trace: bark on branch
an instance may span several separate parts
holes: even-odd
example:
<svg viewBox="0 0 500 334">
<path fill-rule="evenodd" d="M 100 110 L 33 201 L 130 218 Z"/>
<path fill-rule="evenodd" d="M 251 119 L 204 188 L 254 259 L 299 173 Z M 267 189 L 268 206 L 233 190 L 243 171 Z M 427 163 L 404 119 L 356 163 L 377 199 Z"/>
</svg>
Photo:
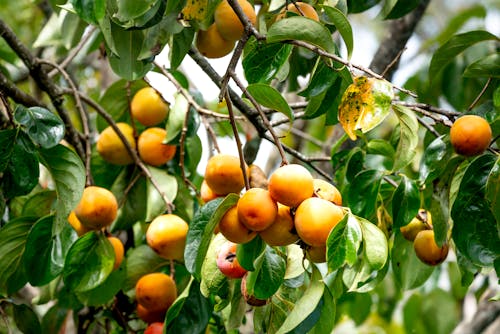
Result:
<svg viewBox="0 0 500 334">
<path fill-rule="evenodd" d="M 430 1 L 431 0 L 421 0 L 420 4 L 411 12 L 403 17 L 390 22 L 386 37 L 382 40 L 378 49 L 375 54 L 369 67 L 376 73 L 385 73 L 384 77 L 389 81 L 390 81 L 399 64 L 399 56 L 406 46 L 407 42 L 414 32 L 417 25 L 420 21 Z"/>
</svg>

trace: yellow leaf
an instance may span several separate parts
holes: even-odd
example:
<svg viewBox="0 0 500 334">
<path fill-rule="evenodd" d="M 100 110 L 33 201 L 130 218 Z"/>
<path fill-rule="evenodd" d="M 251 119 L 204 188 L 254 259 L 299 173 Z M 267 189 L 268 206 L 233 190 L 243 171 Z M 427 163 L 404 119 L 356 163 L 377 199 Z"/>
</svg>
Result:
<svg viewBox="0 0 500 334">
<path fill-rule="evenodd" d="M 185 6 L 182 11 L 183 17 L 185 20 L 189 21 L 193 20 L 198 21 L 204 21 L 207 15 L 208 4 L 208 0 L 187 0 Z"/>
<path fill-rule="evenodd" d="M 390 84 L 386 81 L 373 78 L 361 77 L 356 77 L 351 85 L 347 88 L 342 97 L 339 107 L 338 119 L 345 131 L 353 141 L 357 138 L 355 132 L 358 129 L 365 133 L 378 125 L 385 119 L 389 112 L 394 93 Z"/>
</svg>

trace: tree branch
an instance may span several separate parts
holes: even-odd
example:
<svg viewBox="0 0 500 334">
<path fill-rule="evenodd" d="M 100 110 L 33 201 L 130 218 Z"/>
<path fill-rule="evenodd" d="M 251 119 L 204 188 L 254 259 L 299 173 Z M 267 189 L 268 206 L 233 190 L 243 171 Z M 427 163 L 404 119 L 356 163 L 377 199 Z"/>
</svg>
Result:
<svg viewBox="0 0 500 334">
<path fill-rule="evenodd" d="M 0 19 L 0 35 L 7 43 L 10 47 L 20 58 L 28 69 L 32 77 L 40 88 L 48 94 L 52 103 L 65 125 L 68 137 L 68 141 L 74 146 L 76 151 L 83 160 L 85 153 L 81 139 L 77 131 L 72 124 L 70 116 L 63 107 L 63 97 L 61 90 L 53 82 L 44 70 L 41 63 L 33 56 L 28 48 L 20 41 L 12 30 L 4 21 Z"/>
<path fill-rule="evenodd" d="M 384 76 L 389 82 L 398 67 L 400 55 L 406 46 L 407 42 L 413 33 L 417 25 L 421 19 L 430 1 L 431 0 L 421 0 L 419 5 L 411 12 L 401 18 L 391 21 L 385 38 L 380 42 L 379 47 L 375 54 L 369 67 L 372 70 L 377 73 L 384 73 Z"/>
</svg>

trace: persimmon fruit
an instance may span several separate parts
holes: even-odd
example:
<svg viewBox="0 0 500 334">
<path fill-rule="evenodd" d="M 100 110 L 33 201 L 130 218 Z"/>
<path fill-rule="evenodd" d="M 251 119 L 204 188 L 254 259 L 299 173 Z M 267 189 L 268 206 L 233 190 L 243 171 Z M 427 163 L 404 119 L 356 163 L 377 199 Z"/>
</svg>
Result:
<svg viewBox="0 0 500 334">
<path fill-rule="evenodd" d="M 196 42 L 196 46 L 199 52 L 206 57 L 212 59 L 221 58 L 229 54 L 234 48 L 235 44 L 235 40 L 227 40 L 223 38 L 216 27 L 215 23 L 210 25 L 207 30 L 199 30 L 197 34 Z"/>
<path fill-rule="evenodd" d="M 272 173 L 269 179 L 268 189 L 272 198 L 276 201 L 292 208 L 296 207 L 304 200 L 311 197 L 313 195 L 314 187 L 313 178 L 310 172 L 303 166 L 296 164 L 290 164 L 279 167 Z"/>
<path fill-rule="evenodd" d="M 443 244 L 440 248 L 436 243 L 434 237 L 434 230 L 425 230 L 419 232 L 416 236 L 414 240 L 414 249 L 417 256 L 422 262 L 426 264 L 431 266 L 435 266 L 443 262 L 446 258 L 448 254 L 449 248 L 447 244 Z"/>
<path fill-rule="evenodd" d="M 238 218 L 238 212 L 236 204 L 228 210 L 224 215 L 217 225 L 220 233 L 228 240 L 232 242 L 241 244 L 246 243 L 250 241 L 256 237 L 257 233 L 248 229 Z"/>
<path fill-rule="evenodd" d="M 168 162 L 175 156 L 176 150 L 176 146 L 162 143 L 164 142 L 167 133 L 165 129 L 157 127 L 152 127 L 143 131 L 139 136 L 137 144 L 139 156 L 146 163 L 153 166 L 160 166 Z"/>
<path fill-rule="evenodd" d="M 189 227 L 187 223 L 180 217 L 174 214 L 165 214 L 157 217 L 150 223 L 146 232 L 146 240 L 148 245 L 160 256 L 166 259 L 178 260 L 182 260 L 184 256 L 184 250 L 186 242 L 186 238 Z"/>
<path fill-rule="evenodd" d="M 68 220 L 69 223 L 73 228 L 76 232 L 78 236 L 81 236 L 86 233 L 92 230 L 84 226 L 79 220 L 76 216 L 74 210 L 72 210 L 69 215 L 67 220 Z"/>
<path fill-rule="evenodd" d="M 420 231 L 432 229 L 432 217 L 430 212 L 424 209 L 420 209 L 418 214 L 407 225 L 400 227 L 400 231 L 405 239 L 409 241 L 414 241 L 415 237 Z"/>
<path fill-rule="evenodd" d="M 200 196 L 203 202 L 206 203 L 219 197 L 218 195 L 214 193 L 212 189 L 210 188 L 205 180 L 203 180 L 200 187 Z"/>
<path fill-rule="evenodd" d="M 112 164 L 119 165 L 127 165 L 133 163 L 133 158 L 129 153 L 125 145 L 119 136 L 115 131 L 113 127 L 109 126 L 100 133 L 100 134 L 96 144 L 96 147 L 99 154 L 104 160 Z M 123 134 L 130 147 L 135 150 L 136 145 L 133 128 L 127 123 L 120 122 L 116 124 L 121 133 Z"/>
<path fill-rule="evenodd" d="M 339 206 L 343 205 L 342 204 L 342 196 L 339 190 L 332 184 L 324 180 L 320 179 L 313 179 L 314 193 L 317 197 L 322 198 L 331 202 Z"/>
<path fill-rule="evenodd" d="M 307 3 L 301 2 L 296 2 L 294 3 L 288 3 L 280 12 L 280 14 L 278 14 L 277 19 L 278 20 L 285 18 L 287 12 L 292 12 L 298 15 L 306 17 L 314 20 L 318 22 L 319 22 L 319 17 L 314 7 Z"/>
<path fill-rule="evenodd" d="M 163 322 L 166 314 L 166 310 L 153 311 L 146 308 L 140 304 L 138 303 L 136 307 L 136 311 L 139 318 L 148 324 L 158 322 Z"/>
<path fill-rule="evenodd" d="M 247 271 L 239 263 L 236 256 L 236 252 L 237 244 L 230 242 L 226 242 L 221 246 L 217 256 L 216 262 L 218 268 L 226 277 L 235 279 L 243 277 Z"/>
<path fill-rule="evenodd" d="M 177 298 L 177 290 L 175 282 L 171 277 L 163 273 L 156 272 L 158 273 L 150 273 L 143 276 L 138 280 L 135 286 L 136 299 L 139 304 L 151 311 L 166 311 Z"/>
<path fill-rule="evenodd" d="M 215 24 L 221 36 L 226 40 L 235 41 L 241 38 L 244 31 L 244 27 L 239 18 L 233 9 L 229 4 L 227 0 L 222 0 L 216 8 L 214 15 Z M 254 26 L 256 23 L 256 13 L 251 3 L 246 0 L 238 0 L 238 3 L 249 20 Z"/>
<path fill-rule="evenodd" d="M 98 230 L 108 226 L 114 221 L 117 215 L 118 205 L 117 201 L 113 193 L 107 189 L 96 186 L 89 186 L 84 189 L 83 194 L 77 206 L 74 210 L 76 217 L 84 227 L 90 230 Z"/>
<path fill-rule="evenodd" d="M 482 117 L 475 115 L 464 115 L 455 120 L 450 130 L 450 141 L 456 152 L 461 155 L 468 156 L 474 156 L 483 153 L 488 147 L 492 139 L 492 131 L 488 122 Z"/>
<path fill-rule="evenodd" d="M 144 87 L 135 93 L 131 101 L 130 110 L 133 118 L 143 125 L 146 126 L 155 126 L 165 120 L 169 112 L 169 105 L 164 101 L 159 93 L 153 87 Z"/>
<path fill-rule="evenodd" d="M 218 195 L 226 195 L 230 193 L 240 193 L 245 184 L 243 173 L 240 166 L 240 161 L 238 157 L 226 154 L 218 154 L 213 156 L 208 160 L 205 172 L 205 180 L 210 188 Z"/>
<path fill-rule="evenodd" d="M 277 202 L 273 199 L 267 190 L 260 188 L 251 188 L 242 195 L 238 201 L 237 205 L 238 217 L 241 222 L 250 230 L 255 231 L 262 231 L 269 227 L 276 219 L 278 212 Z"/>
<path fill-rule="evenodd" d="M 338 206 L 326 200 L 316 197 L 312 197 L 303 201 L 296 210 L 294 220 L 297 233 L 302 240 L 307 244 L 311 246 L 322 246 L 326 245 L 326 241 L 330 232 L 340 221 L 344 216 L 343 210 Z"/>
<path fill-rule="evenodd" d="M 125 251 L 124 246 L 122 242 L 119 238 L 112 236 L 108 236 L 110 237 L 106 237 L 111 244 L 113 248 L 115 256 L 115 260 L 113 268 L 113 270 L 115 270 L 119 268 L 123 260 Z"/>
<path fill-rule="evenodd" d="M 284 246 L 295 243 L 299 238 L 295 230 L 294 222 L 292 216 L 290 212 L 290 208 L 278 202 L 278 212 L 275 220 L 270 226 L 263 230 L 258 233 L 264 242 L 271 246 Z"/>
<path fill-rule="evenodd" d="M 149 324 L 147 328 L 145 329 L 144 334 L 163 334 L 163 330 L 164 324 L 163 322 L 155 322 L 150 324 Z"/>
</svg>

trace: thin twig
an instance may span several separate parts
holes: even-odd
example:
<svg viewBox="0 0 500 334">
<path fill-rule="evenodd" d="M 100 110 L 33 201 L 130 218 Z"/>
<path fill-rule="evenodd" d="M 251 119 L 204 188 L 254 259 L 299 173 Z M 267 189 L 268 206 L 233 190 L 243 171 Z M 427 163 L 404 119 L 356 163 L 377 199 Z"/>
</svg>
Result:
<svg viewBox="0 0 500 334">
<path fill-rule="evenodd" d="M 379 74 L 367 68 L 357 64 L 353 64 L 334 54 L 328 52 L 316 46 L 303 41 L 295 40 L 287 40 L 286 43 L 298 46 L 303 47 L 312 51 L 319 55 L 333 60 L 337 62 L 346 66 L 351 69 L 354 68 L 363 72 L 377 79 L 386 81 L 395 89 L 415 98 L 417 98 L 417 94 L 407 89 L 400 87 L 385 79 Z"/>
<path fill-rule="evenodd" d="M 221 152 L 220 148 L 218 144 L 217 137 L 214 131 L 206 117 L 204 115 L 200 115 L 202 122 L 204 125 L 211 143 L 213 144 L 215 149 L 217 153 L 220 153 Z"/>
<path fill-rule="evenodd" d="M 250 35 L 246 33 L 246 29 L 245 32 L 241 39 L 238 42 L 236 47 L 233 52 L 230 62 L 226 70 L 226 72 L 222 79 L 219 96 L 219 101 L 222 101 L 226 95 L 226 92 L 228 87 L 229 81 L 231 78 L 231 74 L 235 72 L 235 69 L 242 54 L 244 47 L 248 41 Z"/>
<path fill-rule="evenodd" d="M 382 77 L 385 77 L 388 71 L 392 69 L 399 61 L 403 53 L 406 49 L 406 47 L 405 47 L 400 50 L 399 51 L 392 61 L 386 66 L 384 70 L 381 74 Z"/>
<path fill-rule="evenodd" d="M 89 121 L 87 113 L 84 108 L 79 95 L 78 90 L 75 84 L 69 75 L 64 69 L 64 68 L 57 64 L 47 60 L 40 59 L 39 61 L 44 64 L 54 67 L 55 71 L 61 73 L 73 92 L 73 95 L 75 99 L 76 107 L 79 112 L 82 122 L 84 136 L 85 148 L 85 160 L 86 182 L 86 186 L 89 186 L 93 184 L 93 181 L 91 171 L 91 154 L 92 156 L 91 147 L 90 134 Z"/>
<path fill-rule="evenodd" d="M 430 132 L 435 136 L 438 137 L 440 136 L 439 132 L 432 126 L 426 122 L 425 121 L 425 120 L 420 117 L 417 117 L 417 119 L 419 122 L 421 124 Z"/>
<path fill-rule="evenodd" d="M 245 184 L 245 189 L 248 190 L 250 189 L 250 185 L 247 173 L 246 163 L 245 162 L 243 153 L 242 146 L 238 131 L 234 117 L 233 105 L 227 90 L 225 97 L 230 118 L 231 125 L 234 135 L 238 152 L 238 154 L 240 161 L 240 167 L 242 171 Z"/>
<path fill-rule="evenodd" d="M 58 86 L 56 86 L 43 69 L 37 58 L 33 56 L 28 48 L 20 41 L 12 30 L 4 21 L 0 19 L 0 35 L 7 43 L 10 47 L 20 58 L 28 69 L 32 77 L 40 88 L 48 94 L 54 106 L 65 125 L 68 135 L 69 142 L 74 146 L 76 151 L 80 157 L 84 158 L 85 152 L 79 135 L 72 123 L 69 114 L 63 107 L 63 100 L 61 92 Z"/>
<path fill-rule="evenodd" d="M 479 94 L 468 108 L 467 110 L 469 111 L 472 110 L 479 101 L 482 96 L 483 96 L 490 84 L 492 80 L 492 77 L 489 77 L 486 83 Z"/>
<path fill-rule="evenodd" d="M 187 90 L 182 87 L 175 77 L 162 66 L 156 62 L 154 62 L 155 65 L 161 72 L 175 87 L 178 92 L 185 97 L 189 105 L 196 109 L 199 114 L 209 116 L 220 119 L 229 119 L 229 116 L 224 114 L 218 113 L 203 107 L 198 104 Z"/>
<path fill-rule="evenodd" d="M 289 164 L 287 159 L 280 140 L 269 121 L 267 117 L 262 110 L 259 103 L 255 99 L 246 89 L 245 85 L 241 82 L 233 71 L 230 75 L 235 82 L 245 95 L 250 101 L 258 112 L 261 118 L 264 125 L 269 132 L 273 138 L 280 154 L 282 161 L 282 165 Z"/>
<path fill-rule="evenodd" d="M 196 186 L 186 177 L 185 170 L 185 144 L 186 136 L 188 128 L 188 123 L 190 111 L 190 106 L 188 106 L 187 111 L 185 117 L 184 116 L 183 126 L 181 130 L 181 134 L 179 143 L 180 147 L 180 151 L 179 166 L 181 170 L 181 175 L 185 184 L 193 189 L 198 196 L 199 192 Z"/>
<path fill-rule="evenodd" d="M 89 97 L 81 92 L 77 92 L 79 93 L 81 99 L 96 111 L 99 115 L 103 117 L 106 121 L 113 129 L 123 143 L 127 151 L 132 158 L 134 162 L 141 170 L 143 174 L 147 177 L 158 192 L 164 201 L 168 208 L 169 206 L 171 211 L 175 208 L 172 202 L 161 189 L 161 187 L 153 176 L 148 168 L 140 158 L 136 150 L 132 148 L 132 147 L 126 138 L 113 119 L 99 104 Z M 63 92 L 65 94 L 73 94 L 73 91 L 69 89 L 64 89 Z"/>
<path fill-rule="evenodd" d="M 87 42 L 95 31 L 96 31 L 97 27 L 93 26 L 90 26 L 87 32 L 87 33 L 84 34 L 82 38 L 76 46 L 71 50 L 66 58 L 59 64 L 60 68 L 66 68 L 67 65 L 76 57 L 83 47 Z M 48 74 L 49 77 L 53 77 L 57 72 L 56 68 L 50 72 Z"/>
</svg>

